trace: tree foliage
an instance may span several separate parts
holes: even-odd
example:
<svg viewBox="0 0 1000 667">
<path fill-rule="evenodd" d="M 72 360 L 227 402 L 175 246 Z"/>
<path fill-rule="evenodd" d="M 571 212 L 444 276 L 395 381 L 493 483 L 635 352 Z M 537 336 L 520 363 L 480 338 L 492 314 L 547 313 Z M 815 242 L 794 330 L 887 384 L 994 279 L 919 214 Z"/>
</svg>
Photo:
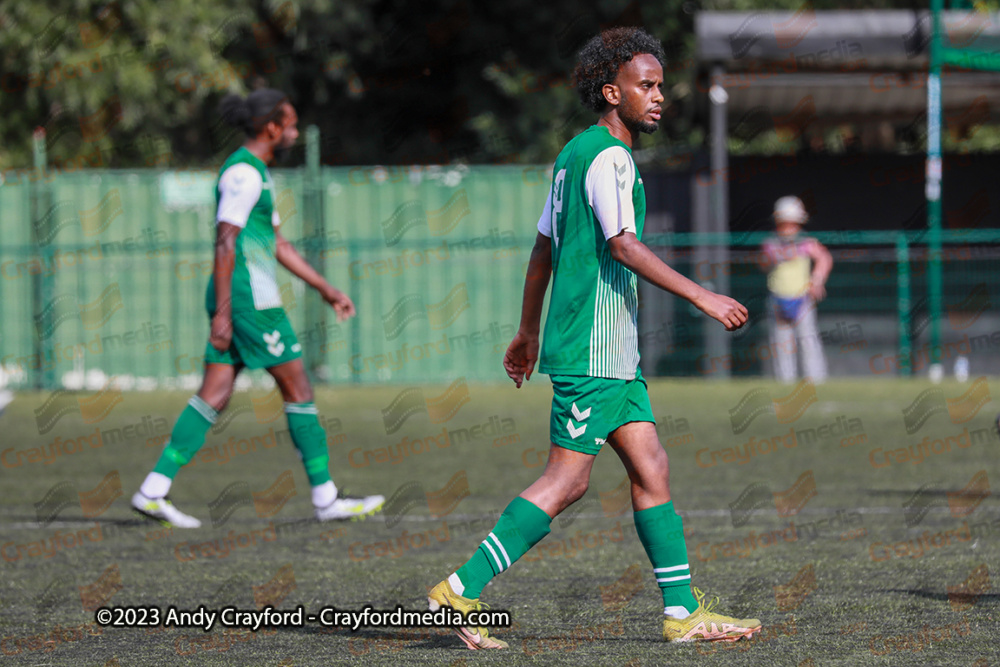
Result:
<svg viewBox="0 0 1000 667">
<path fill-rule="evenodd" d="M 216 165 L 240 138 L 217 120 L 216 106 L 223 95 L 265 85 L 288 91 L 304 125 L 315 124 L 321 128 L 323 161 L 328 164 L 394 164 L 461 161 L 470 162 L 549 161 L 569 138 L 595 120 L 578 101 L 570 79 L 576 49 L 602 27 L 641 24 L 663 41 L 667 52 L 665 121 L 660 132 L 642 144 L 653 151 L 700 140 L 690 117 L 694 14 L 700 9 L 750 10 L 764 7 L 761 0 L 670 0 L 627 0 L 476 3 L 472 0 L 433 0 L 418 3 L 401 0 L 259 0 L 250 4 L 229 0 L 51 0 L 46 3 L 7 3 L 0 12 L 0 169 L 30 166 L 34 128 L 45 128 L 50 163 L 74 162 L 105 167 Z M 767 8 L 803 6 L 799 0 L 773 0 Z M 813 2 L 817 9 L 836 8 L 833 2 Z M 882 8 L 902 4 L 880 0 Z"/>
<path fill-rule="evenodd" d="M 259 2 L 250 6 L 230 0 L 179 0 L 112 2 L 61 0 L 40 5 L 13 4 L 0 13 L 0 119 L 0 168 L 23 167 L 31 164 L 31 135 L 36 126 L 46 129 L 50 163 L 73 161 L 100 167 L 212 164 L 239 139 L 216 120 L 216 105 L 224 94 L 266 85 L 288 91 L 304 124 L 316 124 L 322 129 L 322 160 L 328 164 L 528 161 L 549 160 L 566 140 L 595 119 L 579 105 L 570 78 L 576 48 L 603 26 L 640 23 L 663 40 L 679 66 L 667 69 L 672 91 L 684 78 L 684 63 L 690 55 L 693 14 L 680 2 L 608 2 L 586 5 L 569 1 L 482 3 L 460 0 L 417 3 L 389 0 Z M 673 123 L 672 135 L 683 134 L 683 124 Z"/>
</svg>

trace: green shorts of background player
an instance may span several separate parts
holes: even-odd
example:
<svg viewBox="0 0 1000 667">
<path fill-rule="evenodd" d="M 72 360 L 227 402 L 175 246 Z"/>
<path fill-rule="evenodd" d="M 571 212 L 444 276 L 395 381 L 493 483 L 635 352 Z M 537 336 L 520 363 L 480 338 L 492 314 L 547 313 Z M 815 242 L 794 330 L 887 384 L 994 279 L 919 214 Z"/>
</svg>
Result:
<svg viewBox="0 0 1000 667">
<path fill-rule="evenodd" d="M 551 191 L 538 224 L 538 232 L 527 270 L 520 326 L 504 357 L 504 368 L 519 388 L 540 359 L 539 371 L 550 374 L 553 386 L 549 456 L 543 475 L 511 502 L 469 560 L 429 592 L 428 599 L 432 611 L 446 605 L 464 613 L 481 609 L 480 594 L 489 580 L 508 569 L 549 533 L 552 520 L 586 493 L 596 454 L 607 444 L 620 459 L 629 478 L 636 533 L 648 556 L 664 603 L 663 636 L 666 641 L 737 641 L 761 632 L 759 620 L 733 618 L 716 613 L 700 591 L 692 586 L 682 519 L 674 510 L 670 489 L 668 457 L 657 436 L 646 384 L 638 370 L 637 319 L 638 309 L 637 276 L 685 300 L 732 331 L 746 323 L 747 310 L 731 298 L 708 291 L 669 268 L 641 242 L 645 210 L 645 193 L 630 151 L 640 132 L 653 132 L 659 122 L 664 55 L 660 44 L 641 29 L 621 28 L 604 31 L 584 45 L 575 77 L 583 101 L 602 118 L 568 143 L 554 163 Z M 454 629 L 469 649 L 508 647 L 483 625 L 468 618 L 468 624 Z M 542 305 L 551 279 L 552 289 L 540 354 L 539 333 Z"/>
<path fill-rule="evenodd" d="M 378 511 L 385 499 L 380 495 L 351 498 L 339 492 L 330 475 L 326 434 L 320 424 L 313 394 L 301 357 L 301 348 L 282 305 L 275 272 L 278 263 L 319 292 L 341 320 L 355 315 L 355 306 L 348 296 L 331 286 L 279 232 L 280 220 L 275 207 L 274 184 L 267 167 L 273 161 L 276 151 L 290 149 L 298 135 L 297 114 L 285 95 L 273 89 L 257 89 L 245 99 L 230 94 L 219 105 L 223 120 L 245 130 L 248 139 L 223 164 L 217 186 L 216 238 L 213 274 L 205 295 L 211 334 L 205 351 L 205 370 L 202 386 L 179 417 L 157 463 L 132 498 L 132 506 L 140 514 L 178 528 L 198 528 L 202 522 L 176 508 L 167 495 L 179 470 L 191 461 L 205 442 L 206 434 L 228 403 L 240 370 L 264 368 L 273 378 L 282 395 L 291 438 L 299 453 L 309 481 L 316 517 L 321 520 L 356 519 Z"/>
</svg>

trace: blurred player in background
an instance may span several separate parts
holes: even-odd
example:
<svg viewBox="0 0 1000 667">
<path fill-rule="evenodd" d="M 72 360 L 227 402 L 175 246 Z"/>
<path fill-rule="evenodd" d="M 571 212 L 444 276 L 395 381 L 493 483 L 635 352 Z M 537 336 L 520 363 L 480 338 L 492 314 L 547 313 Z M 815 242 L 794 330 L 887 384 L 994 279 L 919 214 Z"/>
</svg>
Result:
<svg viewBox="0 0 1000 667">
<path fill-rule="evenodd" d="M 1 366 L 0 369 L 0 415 L 1 417 L 6 408 L 14 399 L 14 395 L 12 391 L 6 388 L 7 382 L 7 374 Z"/>
<path fill-rule="evenodd" d="M 159 460 L 132 499 L 132 507 L 142 514 L 180 528 L 197 528 L 201 521 L 178 510 L 167 497 L 174 477 L 196 454 L 205 441 L 206 434 L 231 397 L 236 377 L 243 368 L 265 368 L 274 378 L 283 397 L 290 433 L 307 472 L 316 516 L 320 521 L 363 517 L 378 510 L 385 499 L 380 495 L 352 498 L 340 494 L 329 473 L 326 435 L 318 419 L 312 391 L 301 358 L 301 347 L 284 310 L 276 277 L 277 262 L 318 291 L 342 321 L 356 314 L 351 298 L 332 286 L 306 262 L 280 232 L 273 180 L 268 169 L 278 153 L 289 150 L 298 136 L 296 111 L 282 92 L 271 89 L 257 89 L 246 98 L 229 94 L 219 106 L 224 121 L 245 131 L 248 138 L 222 165 L 216 189 L 217 205 L 214 267 L 205 298 L 212 329 L 205 355 L 205 371 L 202 386 L 179 417 Z"/>
<path fill-rule="evenodd" d="M 804 376 L 815 383 L 823 382 L 828 374 L 822 344 L 817 328 L 816 304 L 825 297 L 825 284 L 833 265 L 831 253 L 818 241 L 800 234 L 801 228 L 809 218 L 802 201 L 798 197 L 787 196 L 776 200 L 774 212 L 776 235 L 763 243 L 761 265 L 768 273 L 770 338 L 775 377 L 784 382 L 792 382 L 797 376 L 797 351 L 801 351 Z"/>
<path fill-rule="evenodd" d="M 430 609 L 448 606 L 465 613 L 482 607 L 479 598 L 483 587 L 549 534 L 551 520 L 585 494 L 596 455 L 608 443 L 622 461 L 630 479 L 636 531 L 650 559 L 664 603 L 663 638 L 669 641 L 735 640 L 753 635 L 762 627 L 756 619 L 740 620 L 715 613 L 703 594 L 692 586 L 682 522 L 670 498 L 668 456 L 658 440 L 646 384 L 640 373 L 637 331 L 637 275 L 688 301 L 732 331 L 746 323 L 747 309 L 731 298 L 708 291 L 669 268 L 641 242 L 645 211 L 644 189 L 631 153 L 640 132 L 654 133 L 661 115 L 664 52 L 659 42 L 637 28 L 615 28 L 592 38 L 581 51 L 575 76 L 583 104 L 602 115 L 599 122 L 569 141 L 554 163 L 552 188 L 538 224 L 538 232 L 527 270 L 520 327 L 505 355 L 504 368 L 519 388 L 530 377 L 539 354 L 539 327 L 543 301 L 551 277 L 553 284 L 539 370 L 551 376 L 554 392 L 550 422 L 551 449 L 543 475 L 510 503 L 470 560 L 429 592 Z M 485 626 L 458 627 L 456 631 L 469 648 L 507 648 L 507 644 L 490 636 Z"/>
</svg>

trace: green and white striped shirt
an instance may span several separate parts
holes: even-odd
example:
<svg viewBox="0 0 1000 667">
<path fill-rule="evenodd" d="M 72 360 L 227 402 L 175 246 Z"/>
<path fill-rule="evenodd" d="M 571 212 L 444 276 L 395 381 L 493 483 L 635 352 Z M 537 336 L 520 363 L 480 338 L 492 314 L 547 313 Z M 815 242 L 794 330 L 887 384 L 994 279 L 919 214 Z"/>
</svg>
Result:
<svg viewBox="0 0 1000 667">
<path fill-rule="evenodd" d="M 629 148 L 611 135 L 605 127 L 595 125 L 578 135 L 565 146 L 554 164 L 552 187 L 538 226 L 539 232 L 551 238 L 553 279 L 547 320 L 542 342 L 539 371 L 552 375 L 576 375 L 630 380 L 635 378 L 639 360 L 637 333 L 638 296 L 636 275 L 612 257 L 606 240 L 624 231 L 632 232 L 641 240 L 646 206 L 643 186 Z"/>
<path fill-rule="evenodd" d="M 275 205 L 275 187 L 266 164 L 242 146 L 228 158 L 221 168 L 216 190 L 218 204 L 216 221 L 229 223 L 242 228 L 235 245 L 235 262 L 231 288 L 233 312 L 270 309 L 283 307 L 276 277 L 276 240 L 274 230 L 281 224 Z M 214 274 L 207 287 L 206 306 L 210 313 L 215 311 Z"/>
</svg>

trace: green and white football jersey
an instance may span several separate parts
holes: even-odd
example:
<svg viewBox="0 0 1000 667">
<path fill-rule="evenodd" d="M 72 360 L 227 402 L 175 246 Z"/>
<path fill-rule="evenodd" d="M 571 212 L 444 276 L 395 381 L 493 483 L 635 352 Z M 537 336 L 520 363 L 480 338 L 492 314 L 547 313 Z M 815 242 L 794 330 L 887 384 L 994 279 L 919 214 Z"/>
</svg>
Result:
<svg viewBox="0 0 1000 667">
<path fill-rule="evenodd" d="M 217 210 L 216 221 L 223 221 L 243 228 L 236 241 L 234 271 L 232 277 L 232 311 L 263 310 L 282 307 L 280 291 L 276 280 L 275 229 L 280 223 L 275 204 L 275 188 L 266 164 L 243 146 L 230 156 L 222 166 L 216 189 Z M 207 286 L 206 307 L 211 312 L 215 311 L 214 275 Z"/>
<path fill-rule="evenodd" d="M 629 148 L 602 126 L 595 125 L 578 135 L 565 146 L 554 164 L 552 187 L 538 226 L 539 232 L 551 238 L 553 279 L 548 314 L 542 342 L 539 371 L 552 375 L 576 375 L 629 380 L 635 378 L 639 360 L 637 332 L 637 279 L 634 273 L 612 258 L 606 240 L 624 231 L 632 232 L 641 240 L 646 206 L 643 186 Z"/>
</svg>

